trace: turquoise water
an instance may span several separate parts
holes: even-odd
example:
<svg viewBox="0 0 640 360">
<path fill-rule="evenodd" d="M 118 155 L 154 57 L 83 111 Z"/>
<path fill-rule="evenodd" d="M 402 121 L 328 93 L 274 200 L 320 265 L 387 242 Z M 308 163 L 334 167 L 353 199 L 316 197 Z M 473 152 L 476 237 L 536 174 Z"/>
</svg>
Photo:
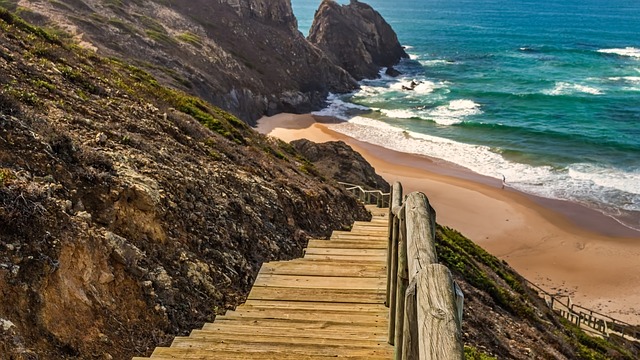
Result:
<svg viewBox="0 0 640 360">
<path fill-rule="evenodd" d="M 509 186 L 531 194 L 577 202 L 611 215 L 629 227 L 640 229 L 640 2 L 636 0 L 493 0 L 481 1 L 459 0 L 407 0 L 391 1 L 370 0 L 370 4 L 380 12 L 394 28 L 411 58 L 397 66 L 404 76 L 394 79 L 384 76 L 378 80 L 362 81 L 362 89 L 352 94 L 332 96 L 330 106 L 319 113 L 344 118 L 346 123 L 334 125 L 334 129 L 362 140 L 400 151 L 428 155 L 461 165 L 475 172 L 496 178 L 506 177 Z M 292 0 L 301 32 L 307 33 L 319 1 Z M 418 86 L 408 91 L 412 81 Z"/>
</svg>

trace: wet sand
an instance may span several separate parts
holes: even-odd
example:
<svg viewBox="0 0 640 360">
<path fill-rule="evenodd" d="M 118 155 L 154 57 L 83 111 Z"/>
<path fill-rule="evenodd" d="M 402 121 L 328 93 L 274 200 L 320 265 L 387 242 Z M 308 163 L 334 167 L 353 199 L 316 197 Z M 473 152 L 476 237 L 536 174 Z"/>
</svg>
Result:
<svg viewBox="0 0 640 360">
<path fill-rule="evenodd" d="M 522 275 L 549 292 L 570 295 L 573 302 L 633 324 L 640 324 L 640 234 L 595 211 L 570 202 L 536 198 L 511 189 L 507 185 L 503 190 L 501 180 L 482 176 L 442 160 L 397 152 L 359 141 L 331 130 L 328 123 L 333 120 L 306 115 L 282 114 L 259 120 L 257 128 L 259 132 L 288 141 L 304 138 L 317 142 L 341 140 L 350 145 L 374 166 L 377 172 L 391 183 L 395 181 L 402 182 L 405 192 L 420 191 L 426 194 L 437 213 L 437 220 L 440 224 L 455 228 L 494 255 L 506 261 Z"/>
</svg>

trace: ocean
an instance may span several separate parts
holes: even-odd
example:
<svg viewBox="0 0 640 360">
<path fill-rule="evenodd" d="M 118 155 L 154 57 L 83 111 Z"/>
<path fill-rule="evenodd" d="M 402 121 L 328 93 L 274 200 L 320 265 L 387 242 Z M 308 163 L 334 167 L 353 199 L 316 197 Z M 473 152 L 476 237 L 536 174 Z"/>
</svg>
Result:
<svg viewBox="0 0 640 360">
<path fill-rule="evenodd" d="M 398 0 L 394 1 L 368 0 L 369 4 L 382 14 L 395 30 L 411 58 L 400 63 L 396 68 L 404 74 L 396 79 L 383 75 L 379 79 L 362 81 L 360 90 L 350 94 L 330 95 L 328 108 L 316 113 L 344 119 L 343 123 L 331 125 L 333 129 L 357 139 L 399 151 L 425 155 L 460 165 L 476 173 L 499 179 L 506 178 L 507 186 L 533 195 L 576 202 L 609 215 L 628 227 L 640 230 L 640 1 L 634 0 Z M 320 0 L 292 0 L 301 33 L 307 35 Z"/>
</svg>

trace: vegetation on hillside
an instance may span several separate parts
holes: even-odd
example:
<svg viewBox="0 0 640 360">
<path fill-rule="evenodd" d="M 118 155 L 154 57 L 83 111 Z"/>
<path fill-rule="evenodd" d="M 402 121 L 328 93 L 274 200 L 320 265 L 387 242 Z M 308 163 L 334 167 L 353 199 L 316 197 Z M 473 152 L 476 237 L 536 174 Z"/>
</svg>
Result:
<svg viewBox="0 0 640 360">
<path fill-rule="evenodd" d="M 465 332 L 465 355 L 469 359 L 514 358 L 618 359 L 635 359 L 640 353 L 640 347 L 637 343 L 621 341 L 614 342 L 590 336 L 550 310 L 542 300 L 526 285 L 526 281 L 503 261 L 490 254 L 454 229 L 438 226 L 436 234 L 436 249 L 439 261 L 449 268 L 465 293 L 465 311 L 463 323 L 463 332 Z"/>
</svg>

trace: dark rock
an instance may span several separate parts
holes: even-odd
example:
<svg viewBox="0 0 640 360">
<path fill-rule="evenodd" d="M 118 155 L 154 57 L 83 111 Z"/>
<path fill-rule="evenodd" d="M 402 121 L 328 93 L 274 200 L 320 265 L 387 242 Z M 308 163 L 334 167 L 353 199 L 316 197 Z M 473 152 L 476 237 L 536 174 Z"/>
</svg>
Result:
<svg viewBox="0 0 640 360">
<path fill-rule="evenodd" d="M 334 1 L 330 0 L 324 0 L 317 11 L 310 32 L 308 39 L 328 54 L 337 63 L 358 80 L 378 77 L 380 68 L 393 66 L 403 58 L 409 58 L 399 42 L 397 36 L 389 24 L 383 19 L 381 15 L 370 6 L 355 0 L 351 1 L 349 5 L 342 6 Z"/>
<path fill-rule="evenodd" d="M 321 173 L 338 181 L 359 185 L 363 185 L 369 189 L 377 189 L 385 192 L 389 191 L 390 186 L 360 154 L 356 152 L 348 145 L 341 141 L 321 143 L 315 143 L 306 139 L 301 139 L 291 142 L 292 146 L 314 164 Z"/>
<path fill-rule="evenodd" d="M 397 77 L 403 74 L 399 71 L 398 70 L 391 66 L 390 66 L 385 70 L 385 74 L 392 77 Z"/>
</svg>

